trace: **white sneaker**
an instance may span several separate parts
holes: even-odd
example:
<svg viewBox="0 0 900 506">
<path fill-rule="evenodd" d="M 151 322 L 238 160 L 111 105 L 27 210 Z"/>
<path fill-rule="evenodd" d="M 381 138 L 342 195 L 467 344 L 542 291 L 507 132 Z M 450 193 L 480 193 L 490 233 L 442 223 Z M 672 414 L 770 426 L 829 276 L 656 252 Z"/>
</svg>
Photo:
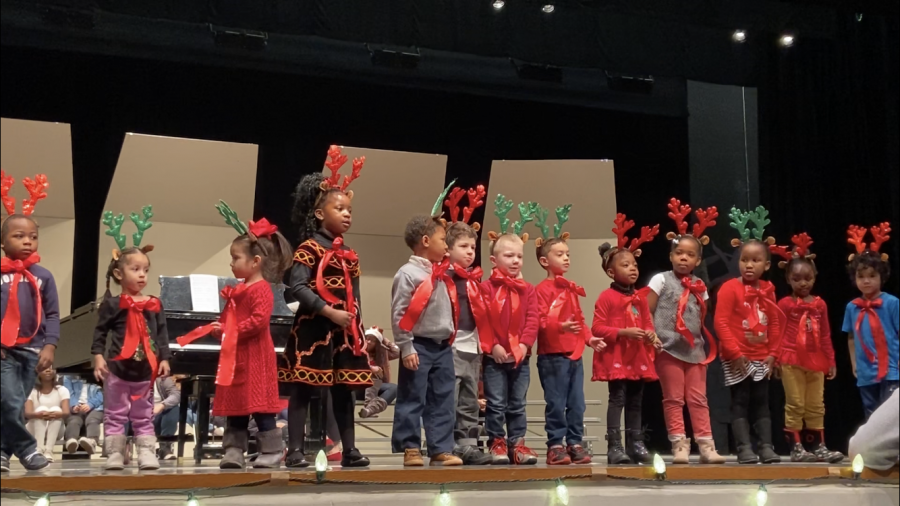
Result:
<svg viewBox="0 0 900 506">
<path fill-rule="evenodd" d="M 52 463 L 54 462 L 54 458 L 53 453 L 51 449 L 45 449 L 42 453 L 42 454 L 48 462 Z"/>
<path fill-rule="evenodd" d="M 215 436 L 220 437 L 224 435 L 224 428 L 222 427 L 216 427 L 215 429 L 214 427 L 213 434 Z"/>
<path fill-rule="evenodd" d="M 70 454 L 76 453 L 79 447 L 79 441 L 73 438 L 67 440 L 65 445 L 66 451 Z"/>
<path fill-rule="evenodd" d="M 96 450 L 96 442 L 92 439 L 85 437 L 79 438 L 78 444 L 88 455 L 92 455 Z"/>
</svg>

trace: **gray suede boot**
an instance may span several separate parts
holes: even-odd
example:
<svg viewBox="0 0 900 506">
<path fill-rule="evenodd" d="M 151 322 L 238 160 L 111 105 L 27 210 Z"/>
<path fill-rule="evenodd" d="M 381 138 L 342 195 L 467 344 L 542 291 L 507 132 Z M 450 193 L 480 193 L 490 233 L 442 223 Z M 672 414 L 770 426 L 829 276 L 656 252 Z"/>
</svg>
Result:
<svg viewBox="0 0 900 506">
<path fill-rule="evenodd" d="M 140 470 L 155 470 L 159 469 L 159 462 L 156 453 L 156 448 L 157 438 L 153 435 L 145 435 L 143 436 L 138 436 L 135 438 L 138 455 L 138 466 Z"/>
<path fill-rule="evenodd" d="M 245 430 L 235 430 L 230 428 L 226 428 L 223 439 L 223 448 L 225 452 L 223 457 L 219 465 L 220 469 L 245 469 L 245 462 L 244 455 L 248 449 L 248 432 Z"/>
<path fill-rule="evenodd" d="M 125 457 L 126 435 L 107 435 L 104 441 L 104 449 L 107 455 L 107 460 L 104 467 L 105 470 L 116 471 L 124 469 L 125 463 Z"/>
<path fill-rule="evenodd" d="M 257 433 L 257 447 L 259 454 L 253 462 L 253 468 L 279 468 L 284 454 L 283 446 L 282 431 L 279 427 L 273 430 Z"/>
</svg>

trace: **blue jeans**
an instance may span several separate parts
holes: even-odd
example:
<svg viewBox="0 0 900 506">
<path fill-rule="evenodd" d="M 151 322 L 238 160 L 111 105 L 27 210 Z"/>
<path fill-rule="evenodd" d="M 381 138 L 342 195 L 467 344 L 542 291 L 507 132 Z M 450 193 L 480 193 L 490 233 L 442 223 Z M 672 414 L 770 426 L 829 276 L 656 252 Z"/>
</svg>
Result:
<svg viewBox="0 0 900 506">
<path fill-rule="evenodd" d="M 381 383 L 383 384 L 379 387 L 378 396 L 384 400 L 389 405 L 393 403 L 396 399 L 398 394 L 398 385 L 391 383 Z"/>
<path fill-rule="evenodd" d="M 164 409 L 160 414 L 154 416 L 153 421 L 155 432 L 157 436 L 171 436 L 176 435 L 179 415 L 179 406 L 175 406 L 173 407 Z"/>
<path fill-rule="evenodd" d="M 37 374 L 36 368 L 38 361 L 38 353 L 20 348 L 3 348 L 4 357 L 0 366 L 0 422 L 0 446 L 3 454 L 7 456 L 14 455 L 21 459 L 36 451 L 36 440 L 26 429 L 24 418 L 24 406 L 28 396 L 34 387 Z"/>
<path fill-rule="evenodd" d="M 900 385 L 900 381 L 894 380 L 885 380 L 876 384 L 859 387 L 865 414 L 865 420 L 868 420 L 872 413 L 887 400 Z"/>
<path fill-rule="evenodd" d="M 511 443 L 525 437 L 527 428 L 526 403 L 526 396 L 530 381 L 529 357 L 524 358 L 522 363 L 518 367 L 513 363 L 497 364 L 490 355 L 485 355 L 483 359 L 483 379 L 484 391 L 487 403 L 485 414 L 485 426 L 491 445 L 495 439 L 501 439 L 505 438 L 504 425 L 508 431 L 508 438 Z"/>
<path fill-rule="evenodd" d="M 537 363 L 539 375 L 546 403 L 545 414 L 545 427 L 548 438 L 548 447 L 563 445 L 564 439 L 567 445 L 581 445 L 584 434 L 584 414 L 586 410 L 583 387 L 584 375 L 582 358 L 574 361 L 561 354 L 538 356 Z"/>
<path fill-rule="evenodd" d="M 392 446 L 393 453 L 400 453 L 407 449 L 421 449 L 421 427 L 424 422 L 428 454 L 432 456 L 451 452 L 454 448 L 453 430 L 455 421 L 454 393 L 455 381 L 452 348 L 448 341 L 440 342 L 422 338 L 415 338 L 413 342 L 419 361 L 418 369 L 414 372 L 401 365 L 398 376 L 397 397 L 393 423 Z"/>
</svg>

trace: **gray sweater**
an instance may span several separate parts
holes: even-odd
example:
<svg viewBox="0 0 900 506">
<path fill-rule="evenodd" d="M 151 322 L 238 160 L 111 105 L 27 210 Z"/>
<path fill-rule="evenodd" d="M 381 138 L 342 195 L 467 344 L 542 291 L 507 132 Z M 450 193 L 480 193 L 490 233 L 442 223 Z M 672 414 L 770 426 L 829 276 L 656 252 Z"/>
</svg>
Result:
<svg viewBox="0 0 900 506">
<path fill-rule="evenodd" d="M 866 467 L 877 470 L 887 470 L 897 464 L 900 453 L 900 390 L 895 390 L 892 394 L 870 417 L 851 439 L 849 445 L 849 451 L 851 459 L 861 453 Z"/>
<path fill-rule="evenodd" d="M 400 349 L 402 358 L 416 353 L 413 343 L 413 336 L 442 342 L 450 339 L 454 331 L 452 308 L 448 291 L 443 282 L 439 280 L 435 283 L 434 290 L 426 307 L 410 333 L 399 328 L 400 321 L 406 313 L 412 297 L 417 287 L 432 275 L 432 264 L 421 257 L 413 256 L 402 266 L 395 275 L 392 288 L 391 319 L 394 341 Z"/>
</svg>

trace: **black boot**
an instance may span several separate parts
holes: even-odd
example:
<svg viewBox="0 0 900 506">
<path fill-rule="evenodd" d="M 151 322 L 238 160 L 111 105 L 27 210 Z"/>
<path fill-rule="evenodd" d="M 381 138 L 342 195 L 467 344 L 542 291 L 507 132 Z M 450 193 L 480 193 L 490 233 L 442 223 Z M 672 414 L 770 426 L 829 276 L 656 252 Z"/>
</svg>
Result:
<svg viewBox="0 0 900 506">
<path fill-rule="evenodd" d="M 801 441 L 800 432 L 789 428 L 785 428 L 784 431 L 786 441 L 791 449 L 791 462 L 816 462 L 816 456 L 808 452 Z"/>
<path fill-rule="evenodd" d="M 754 429 L 759 439 L 758 448 L 759 461 L 765 464 L 780 463 L 782 459 L 775 453 L 772 441 L 772 427 L 770 419 L 765 418 L 759 420 L 754 423 Z"/>
<path fill-rule="evenodd" d="M 824 440 L 824 430 L 820 429 L 804 429 L 804 440 L 808 447 L 807 449 L 816 457 L 817 462 L 838 463 L 844 460 L 844 455 L 840 452 L 829 450 L 826 446 Z"/>
<path fill-rule="evenodd" d="M 741 418 L 732 421 L 732 430 L 737 449 L 737 456 L 739 464 L 754 464 L 758 462 L 758 458 L 753 451 L 750 433 L 750 427 L 749 422 L 746 418 Z"/>
<path fill-rule="evenodd" d="M 647 465 L 652 464 L 654 458 L 650 454 L 645 445 L 643 431 L 639 430 L 626 430 L 625 441 L 625 451 L 629 458 L 636 464 Z"/>
<path fill-rule="evenodd" d="M 619 429 L 608 429 L 606 438 L 608 442 L 608 465 L 630 464 L 631 462 L 622 445 L 622 436 Z"/>
<path fill-rule="evenodd" d="M 370 464 L 370 460 L 361 454 L 359 450 L 355 448 L 345 449 L 342 456 L 341 465 L 343 467 L 368 467 Z"/>
<path fill-rule="evenodd" d="M 305 437 L 301 439 L 301 443 L 299 447 L 289 449 L 286 457 L 285 458 L 285 466 L 289 468 L 307 468 L 310 464 L 305 455 Z"/>
</svg>

